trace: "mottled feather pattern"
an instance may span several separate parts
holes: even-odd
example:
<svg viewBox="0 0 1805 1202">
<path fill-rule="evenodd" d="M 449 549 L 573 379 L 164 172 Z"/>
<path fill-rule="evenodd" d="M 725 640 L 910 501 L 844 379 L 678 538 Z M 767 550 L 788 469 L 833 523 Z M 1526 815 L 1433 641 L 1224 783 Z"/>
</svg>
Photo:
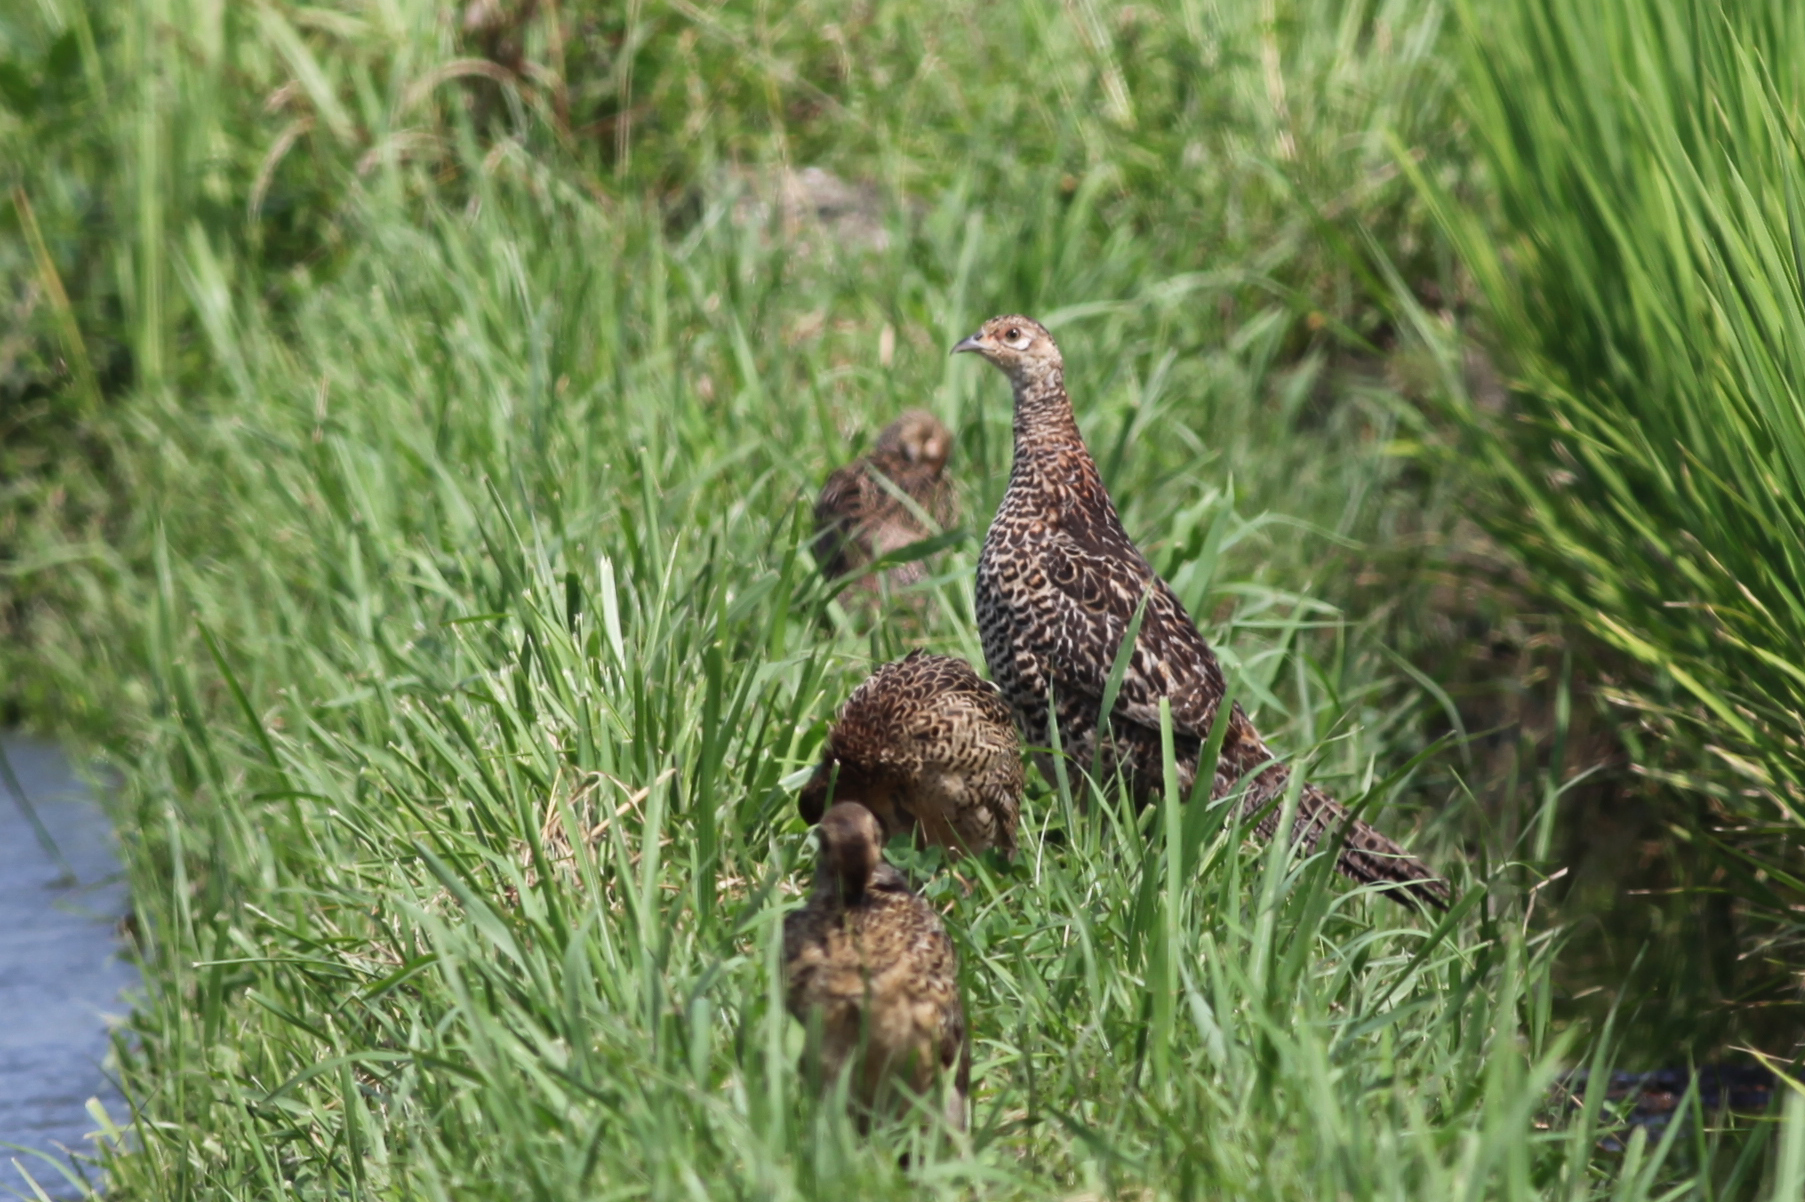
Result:
<svg viewBox="0 0 1805 1202">
<path fill-rule="evenodd" d="M 946 847 L 955 854 L 978 853 L 993 847 L 1013 855 L 1024 779 L 1018 737 L 1012 714 L 995 686 L 981 679 L 965 660 L 916 651 L 899 661 L 881 666 L 850 695 L 831 731 L 820 764 L 798 800 L 804 819 L 817 822 L 830 800 L 858 802 L 878 817 L 887 838 L 912 830 L 923 843 Z"/>
<path fill-rule="evenodd" d="M 858 572 L 878 558 L 924 539 L 932 533 L 884 482 L 906 495 L 943 530 L 957 519 L 954 491 L 943 474 L 952 439 L 945 426 L 925 411 L 913 410 L 901 416 L 881 433 L 872 453 L 838 469 L 827 480 L 816 503 L 814 553 L 825 577 L 835 579 Z M 900 587 L 926 579 L 925 567 L 918 561 L 898 565 L 884 573 L 892 587 Z M 876 578 L 866 577 L 859 586 L 875 590 Z"/>
<path fill-rule="evenodd" d="M 1062 748 L 1080 767 L 1089 768 L 1102 737 L 1101 771 L 1122 774 L 1140 803 L 1164 786 L 1158 710 L 1162 696 L 1171 704 L 1181 792 L 1188 796 L 1226 684 L 1216 657 L 1177 598 L 1129 538 L 1074 421 L 1057 345 L 1037 322 L 1014 316 L 993 319 L 957 349 L 977 351 L 1004 371 L 1014 386 L 1014 461 L 1008 486 L 980 553 L 975 606 L 986 661 L 1031 746 L 1050 747 L 1048 692 L 1054 699 Z M 1421 862 L 1366 823 L 1355 821 L 1336 866 L 1353 880 L 1397 882 L 1418 902 L 1444 906 L 1447 886 Z M 1254 774 L 1240 809 L 1250 815 L 1284 792 L 1290 770 L 1277 763 L 1243 711 L 1234 708 L 1210 794 L 1220 800 L 1250 773 Z M 1313 785 L 1303 786 L 1293 837 L 1311 847 L 1346 819 L 1346 810 Z M 1099 712 L 1104 688 L 1122 641 L 1144 597 L 1147 609 L 1106 730 Z M 1279 819 L 1275 810 L 1260 821 L 1257 834 L 1270 838 Z M 1053 771 L 1048 751 L 1035 753 L 1046 775 Z"/>
<path fill-rule="evenodd" d="M 819 1024 L 821 1078 L 829 1085 L 846 1070 L 853 1100 L 863 1113 L 898 1110 L 907 1100 L 893 1088 L 898 1082 L 917 1095 L 930 1095 L 937 1078 L 947 1078 L 946 1119 L 957 1128 L 966 1126 L 970 1065 L 969 1041 L 957 985 L 957 954 L 936 913 L 881 856 L 881 830 L 871 814 L 858 805 L 842 803 L 827 811 L 821 822 L 822 852 L 814 886 L 805 906 L 785 917 L 783 943 L 787 1008 L 804 1026 Z"/>
</svg>

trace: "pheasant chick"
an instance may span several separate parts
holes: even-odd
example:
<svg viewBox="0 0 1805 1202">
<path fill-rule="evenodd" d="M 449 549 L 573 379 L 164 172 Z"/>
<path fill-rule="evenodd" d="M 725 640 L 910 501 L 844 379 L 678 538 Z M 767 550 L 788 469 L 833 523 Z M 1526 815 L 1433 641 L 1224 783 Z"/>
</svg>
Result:
<svg viewBox="0 0 1805 1202">
<path fill-rule="evenodd" d="M 921 540 L 933 533 L 895 493 L 901 492 L 943 529 L 955 523 L 957 514 L 951 482 L 942 475 L 952 447 L 952 435 L 940 421 L 927 411 L 913 410 L 905 413 L 881 432 L 872 453 L 836 470 L 827 480 L 816 504 L 814 552 L 825 578 L 832 580 L 855 573 L 876 559 Z M 897 565 L 883 574 L 893 588 L 916 584 L 927 577 L 921 561 Z M 856 586 L 869 593 L 877 589 L 876 577 L 866 576 Z"/>
<path fill-rule="evenodd" d="M 886 839 L 912 830 L 921 844 L 946 847 L 953 855 L 978 854 L 993 847 L 1013 857 L 1024 779 L 1019 738 L 1012 714 L 996 687 L 980 678 L 963 659 L 915 651 L 902 660 L 881 666 L 850 695 L 830 733 L 820 764 L 798 799 L 805 821 L 818 822 L 830 801 L 856 801 L 877 817 Z"/>
<path fill-rule="evenodd" d="M 849 1092 L 864 1124 L 873 1114 L 906 1112 L 910 1095 L 928 1098 L 938 1082 L 944 1089 L 944 1116 L 949 1125 L 961 1130 L 966 1127 L 970 1064 L 969 1041 L 957 985 L 957 955 L 935 911 L 882 856 L 882 831 L 875 817 L 861 805 L 840 802 L 823 814 L 818 828 L 820 849 L 814 886 L 805 907 L 785 917 L 783 946 L 788 1010 L 817 1037 L 821 1081 L 827 1086 L 849 1073 Z"/>
</svg>

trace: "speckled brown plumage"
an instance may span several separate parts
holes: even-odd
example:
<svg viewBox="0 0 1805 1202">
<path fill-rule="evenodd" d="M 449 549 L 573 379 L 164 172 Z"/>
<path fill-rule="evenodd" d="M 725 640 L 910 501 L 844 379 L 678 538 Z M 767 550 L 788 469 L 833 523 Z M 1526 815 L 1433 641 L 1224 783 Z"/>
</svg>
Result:
<svg viewBox="0 0 1805 1202">
<path fill-rule="evenodd" d="M 1043 326 L 1025 317 L 994 317 L 954 350 L 977 352 L 1008 375 L 1014 392 L 1014 462 L 1007 490 L 982 548 L 976 583 L 977 620 L 990 671 L 1032 746 L 1049 747 L 1048 698 L 1051 687 L 1063 750 L 1079 765 L 1089 769 L 1097 748 L 1101 697 L 1120 644 L 1143 596 L 1148 598 L 1143 621 L 1103 742 L 1100 770 L 1109 775 L 1119 769 L 1143 803 L 1164 785 L 1157 703 L 1170 698 L 1181 791 L 1188 797 L 1201 753 L 1226 686 L 1218 661 L 1178 599 L 1129 539 L 1075 423 L 1058 348 Z M 1364 822 L 1353 821 L 1337 863 L 1338 871 L 1359 882 L 1396 882 L 1405 888 L 1390 895 L 1445 907 L 1448 887 L 1420 861 Z M 1211 793 L 1219 799 L 1251 775 L 1242 813 L 1251 815 L 1285 793 L 1290 770 L 1277 762 L 1238 704 L 1232 711 Z M 1293 837 L 1311 848 L 1345 821 L 1348 811 L 1312 784 L 1302 785 Z M 1276 806 L 1257 824 L 1258 835 L 1269 839 L 1279 823 Z M 1050 780 L 1053 765 L 1038 753 Z"/>
<path fill-rule="evenodd" d="M 871 813 L 859 805 L 841 802 L 827 811 L 819 825 L 820 850 L 814 887 L 805 906 L 785 917 L 783 946 L 788 1010 L 817 1036 L 821 1080 L 828 1086 L 849 1069 L 849 1093 L 863 1114 L 895 1112 L 908 1103 L 895 1087 L 899 1082 L 916 1095 L 929 1096 L 938 1078 L 944 1083 L 946 1121 L 962 1130 L 966 1124 L 970 1063 L 969 1042 L 957 986 L 957 955 L 935 912 L 882 857 L 880 827 Z"/>
<path fill-rule="evenodd" d="M 944 529 L 956 520 L 955 497 L 950 483 L 942 474 L 953 442 L 948 429 L 931 414 L 917 409 L 904 414 L 882 431 L 871 453 L 835 471 L 826 481 L 816 505 L 814 553 L 824 575 L 830 580 L 855 573 L 879 557 L 924 539 L 932 533 L 885 482 L 909 497 L 920 509 Z M 906 586 L 927 578 L 921 561 L 912 561 L 883 573 L 892 587 Z M 862 588 L 875 591 L 877 578 L 866 575 L 858 584 Z"/>
<path fill-rule="evenodd" d="M 1018 735 L 1011 711 L 994 686 L 980 678 L 965 660 L 916 651 L 902 660 L 881 666 L 849 696 L 831 732 L 819 767 L 800 795 L 799 807 L 805 820 L 817 822 L 830 799 L 859 802 L 880 819 L 886 838 L 913 829 L 922 842 L 974 855 L 994 846 L 1012 856 L 1024 780 Z"/>
</svg>

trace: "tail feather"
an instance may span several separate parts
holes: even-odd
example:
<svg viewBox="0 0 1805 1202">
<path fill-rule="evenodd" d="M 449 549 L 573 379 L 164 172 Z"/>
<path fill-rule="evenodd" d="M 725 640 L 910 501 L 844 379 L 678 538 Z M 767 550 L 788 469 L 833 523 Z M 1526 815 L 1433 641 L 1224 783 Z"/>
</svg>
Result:
<svg viewBox="0 0 1805 1202">
<path fill-rule="evenodd" d="M 1447 910 L 1451 896 L 1449 885 L 1423 862 L 1367 823 L 1350 817 L 1348 809 L 1318 787 L 1306 782 L 1301 788 L 1292 839 L 1313 852 L 1324 837 L 1346 830 L 1335 866 L 1342 875 L 1360 884 L 1394 883 L 1402 888 L 1385 891 L 1389 898 L 1424 909 Z M 1255 831 L 1262 840 L 1270 840 L 1276 833 L 1282 804 L 1268 805 L 1283 796 L 1291 780 L 1290 767 L 1276 761 L 1250 721 L 1237 704 L 1216 771 L 1212 796 L 1222 797 L 1249 773 L 1257 773 L 1240 807 L 1244 818 L 1265 809 Z"/>
<path fill-rule="evenodd" d="M 1426 909 L 1447 910 L 1451 895 L 1447 882 L 1394 841 L 1365 822 L 1349 818 L 1348 810 L 1316 785 L 1303 784 L 1293 827 L 1293 840 L 1313 852 L 1325 836 L 1333 837 L 1345 827 L 1346 833 L 1336 861 L 1336 870 L 1359 884 L 1397 884 L 1403 888 L 1387 891 L 1387 896 Z M 1250 815 L 1282 795 L 1289 782 L 1289 771 L 1276 764 L 1250 792 L 1242 811 Z M 1277 806 L 1262 818 L 1257 832 L 1268 840 L 1276 832 L 1279 816 Z"/>
</svg>

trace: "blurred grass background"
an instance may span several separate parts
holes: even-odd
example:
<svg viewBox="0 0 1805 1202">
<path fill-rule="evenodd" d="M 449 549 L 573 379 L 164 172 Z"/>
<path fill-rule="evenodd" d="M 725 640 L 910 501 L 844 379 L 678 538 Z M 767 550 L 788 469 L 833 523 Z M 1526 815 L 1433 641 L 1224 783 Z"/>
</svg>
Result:
<svg viewBox="0 0 1805 1202">
<path fill-rule="evenodd" d="M 355 1195 L 1541 1197 L 1797 1197 L 1805 1177 L 1805 1127 L 1693 1114 L 1609 1152 L 1597 1103 L 1570 1114 L 1546 1092 L 1561 1069 L 1798 1051 L 1799 376 L 1798 77 L 1805 27 L 1786 5 L 1613 1 L 1584 16 L 1535 0 L 1467 9 L 1430 0 L 1224 0 L 1139 4 L 739 3 L 266 3 L 41 1 L 0 16 L 0 623 L 4 714 L 102 747 L 116 764 L 147 994 L 120 1046 L 136 1153 L 107 1156 L 118 1196 Z M 1214 829 L 1194 832 L 1036 788 L 1023 865 L 965 883 L 929 878 L 962 950 L 981 1081 L 971 1142 L 915 1147 L 901 1128 L 865 1145 L 797 1088 L 794 1031 L 775 999 L 774 929 L 808 859 L 787 778 L 811 761 L 835 705 L 874 662 L 922 643 L 978 661 L 968 581 L 1010 454 L 1005 390 L 945 350 L 986 315 L 1034 312 L 1060 336 L 1082 424 L 1131 530 L 1205 625 L 1269 735 L 1456 878 L 1473 903 L 1434 929 Z M 950 423 L 970 539 L 940 556 L 925 599 L 878 625 L 834 601 L 804 551 L 812 490 L 899 410 L 921 404 Z"/>
</svg>

